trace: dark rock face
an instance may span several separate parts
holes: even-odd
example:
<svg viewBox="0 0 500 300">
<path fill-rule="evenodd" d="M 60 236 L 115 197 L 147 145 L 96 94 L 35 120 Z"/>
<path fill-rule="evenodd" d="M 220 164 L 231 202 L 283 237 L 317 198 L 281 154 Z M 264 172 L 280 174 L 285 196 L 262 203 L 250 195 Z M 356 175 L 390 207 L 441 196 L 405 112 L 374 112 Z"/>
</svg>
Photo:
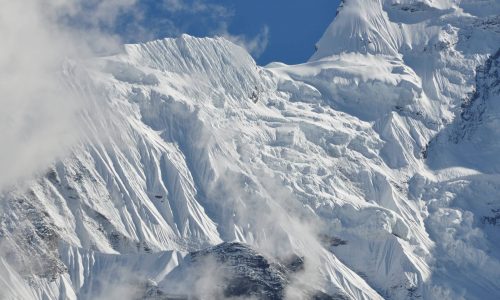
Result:
<svg viewBox="0 0 500 300">
<path fill-rule="evenodd" d="M 272 262 L 246 245 L 238 243 L 224 243 L 212 248 L 196 252 L 190 254 L 190 259 L 195 262 L 201 260 L 211 257 L 224 269 L 224 275 L 226 282 L 223 291 L 225 297 L 247 297 L 252 296 L 261 299 L 267 299 L 272 300 L 279 299 L 283 299 L 285 287 L 289 281 L 287 268 L 276 262 Z"/>
<path fill-rule="evenodd" d="M 293 272 L 298 272 L 304 270 L 304 257 L 300 257 L 296 255 L 293 255 L 289 257 L 280 261 L 286 268 L 288 271 Z"/>
<path fill-rule="evenodd" d="M 311 300 L 349 300 L 350 298 L 344 295 L 340 294 L 330 295 L 323 292 L 316 292 L 311 298 Z"/>
<path fill-rule="evenodd" d="M 487 60 L 484 65 L 477 68 L 476 73 L 476 90 L 461 106 L 462 110 L 459 121 L 459 126 L 460 125 L 451 138 L 456 144 L 462 139 L 469 137 L 483 121 L 485 113 L 493 98 L 500 93 L 500 49 Z M 487 110 L 492 110 L 491 107 Z"/>
<path fill-rule="evenodd" d="M 291 282 L 291 275 L 304 270 L 305 258 L 295 255 L 278 260 L 264 256 L 247 245 L 239 243 L 223 243 L 216 246 L 188 254 L 178 268 L 172 272 L 166 280 L 165 291 L 162 299 L 181 299 L 182 296 L 165 296 L 169 295 L 185 295 L 182 299 L 252 299 L 275 300 L 285 299 L 285 289 Z M 343 295 L 337 294 L 333 296 L 325 293 L 308 288 L 304 293 L 304 299 L 316 299 L 320 300 L 339 299 L 349 299 Z M 200 281 L 205 289 L 199 291 Z"/>
</svg>

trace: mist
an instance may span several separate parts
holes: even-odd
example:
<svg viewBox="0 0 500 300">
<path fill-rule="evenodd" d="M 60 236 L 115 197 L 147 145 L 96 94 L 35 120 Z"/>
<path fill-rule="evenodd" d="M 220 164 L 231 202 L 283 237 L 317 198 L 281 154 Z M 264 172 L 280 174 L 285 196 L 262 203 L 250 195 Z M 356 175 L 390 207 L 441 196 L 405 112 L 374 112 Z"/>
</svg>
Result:
<svg viewBox="0 0 500 300">
<path fill-rule="evenodd" d="M 81 141 L 85 128 L 80 117 L 83 112 L 90 109 L 84 95 L 73 90 L 70 80 L 64 71 L 75 62 L 85 62 L 88 58 L 120 51 L 121 38 L 108 31 L 120 14 L 134 7 L 135 0 L 91 1 L 90 5 L 81 0 L 38 1 L 34 0 L 16 1 L 0 0 L 0 34 L 3 44 L 0 48 L 0 167 L 0 191 L 20 181 L 34 177 L 56 160 L 66 155 Z M 318 272 L 322 247 L 316 240 L 318 225 L 313 221 L 305 222 L 296 208 L 300 203 L 277 179 L 268 174 L 255 171 L 260 177 L 247 186 L 246 178 L 229 173 L 224 174 L 220 181 L 223 191 L 216 185 L 211 192 L 214 199 L 227 198 L 246 205 L 233 205 L 237 225 L 250 224 L 251 228 L 241 236 L 233 239 L 249 244 L 271 257 L 278 259 L 294 254 L 305 257 L 305 270 L 296 276 L 294 280 L 302 283 L 297 287 L 292 283 L 287 292 L 288 298 L 295 298 L 305 282 L 312 288 L 320 288 Z M 194 288 L 201 294 L 220 294 L 220 290 L 210 290 L 226 279 L 214 275 L 213 269 L 217 269 L 213 262 L 207 262 L 200 277 L 196 277 Z M 269 32 L 265 27 L 261 34 L 252 40 L 242 36 L 223 35 L 253 52 L 261 53 L 266 46 Z M 101 295 L 102 299 L 125 298 L 137 288 L 129 284 L 132 279 L 119 283 L 120 289 L 103 281 L 104 290 L 115 293 Z M 259 190 L 266 194 L 256 194 Z"/>
<path fill-rule="evenodd" d="M 101 52 L 115 48 L 120 40 L 114 36 L 105 34 L 99 30 L 97 26 L 84 27 L 71 26 L 71 17 L 82 11 L 81 2 L 74 0 L 42 1 L 29 0 L 25 1 L 14 1 L 0 0 L 0 35 L 2 39 L 0 50 L 0 140 L 0 152 L 0 190 L 23 179 L 29 178 L 40 171 L 57 158 L 65 154 L 78 139 L 81 128 L 79 128 L 78 115 L 84 107 L 85 101 L 68 86 L 62 67 L 70 61 L 77 61 Z M 114 2 L 102 1 L 92 22 L 98 24 L 100 20 L 111 20 L 121 5 Z"/>
</svg>

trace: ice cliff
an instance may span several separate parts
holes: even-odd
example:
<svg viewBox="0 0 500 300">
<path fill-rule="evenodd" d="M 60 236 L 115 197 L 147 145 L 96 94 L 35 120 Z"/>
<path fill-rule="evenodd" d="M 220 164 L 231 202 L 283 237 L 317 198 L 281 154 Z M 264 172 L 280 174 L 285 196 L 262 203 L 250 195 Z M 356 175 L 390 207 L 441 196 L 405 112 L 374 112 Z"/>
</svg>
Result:
<svg viewBox="0 0 500 300">
<path fill-rule="evenodd" d="M 55 162 L 44 174 L 2 192 L 0 204 L 0 299 L 169 299 L 249 296 L 271 299 L 488 299 L 500 297 L 500 177 L 498 173 L 499 97 L 500 2 L 493 0 L 345 0 L 308 63 L 289 66 L 277 62 L 261 68 L 244 49 L 221 38 L 196 38 L 188 36 L 125 46 L 123 52 L 114 56 L 67 63 L 62 71 L 64 83 L 86 100 L 80 118 L 82 131 L 78 142 L 66 156 Z"/>
</svg>

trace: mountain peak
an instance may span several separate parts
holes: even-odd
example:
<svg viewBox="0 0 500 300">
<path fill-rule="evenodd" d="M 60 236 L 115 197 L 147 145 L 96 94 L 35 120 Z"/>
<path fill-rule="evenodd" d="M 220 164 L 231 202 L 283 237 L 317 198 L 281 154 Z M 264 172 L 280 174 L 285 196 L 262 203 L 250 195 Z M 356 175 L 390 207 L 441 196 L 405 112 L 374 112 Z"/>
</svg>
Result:
<svg viewBox="0 0 500 300">
<path fill-rule="evenodd" d="M 484 1 L 469 0 L 457 3 L 447 0 L 434 1 L 420 0 L 408 0 L 404 1 L 388 0 L 346 0 L 341 3 L 337 15 L 316 46 L 317 50 L 310 60 L 312 61 L 344 52 L 352 52 L 399 56 L 404 54 L 407 50 L 421 47 L 433 39 L 446 24 L 461 27 L 470 22 L 460 24 L 457 20 L 464 20 L 469 17 L 478 18 L 498 15 L 500 8 L 499 2 L 489 1 L 487 6 Z"/>
<path fill-rule="evenodd" d="M 74 62 L 61 76 L 60 82 L 87 101 L 77 119 L 85 130 L 70 152 L 56 161 L 39 177 L 0 195 L 0 293 L 7 291 L 7 298 L 59 299 L 186 298 L 192 295 L 203 298 L 205 289 L 217 288 L 219 297 L 252 296 L 273 299 L 485 299 L 497 295 L 500 290 L 498 224 L 500 219 L 499 174 L 445 154 L 459 146 L 444 133 L 475 127 L 464 156 L 491 154 L 481 163 L 496 166 L 498 146 L 490 141 L 498 130 L 498 64 L 499 18 L 486 10 L 496 11 L 498 1 L 412 1 L 346 0 L 318 45 L 318 50 L 309 62 L 291 66 L 276 63 L 260 68 L 243 48 L 221 38 L 195 38 L 188 35 L 127 46 L 122 54 L 92 59 L 91 63 Z M 431 164 L 437 150 L 446 157 L 444 165 Z"/>
</svg>

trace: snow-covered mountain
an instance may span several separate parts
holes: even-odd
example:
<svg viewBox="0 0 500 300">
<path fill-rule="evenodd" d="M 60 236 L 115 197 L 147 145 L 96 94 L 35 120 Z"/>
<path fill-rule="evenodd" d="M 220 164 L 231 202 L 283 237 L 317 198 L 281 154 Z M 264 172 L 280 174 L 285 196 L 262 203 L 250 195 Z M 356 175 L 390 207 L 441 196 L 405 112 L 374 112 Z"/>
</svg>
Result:
<svg viewBox="0 0 500 300">
<path fill-rule="evenodd" d="M 291 66 L 275 63 L 260 68 L 245 50 L 221 38 L 182 37 L 124 46 L 123 54 L 81 62 L 67 62 L 62 71 L 64 84 L 86 101 L 80 114 L 81 131 L 77 145 L 39 177 L 2 192 L 0 204 L 0 299 L 215 299 L 223 297 L 255 297 L 262 299 L 493 299 L 500 297 L 500 160 L 497 156 L 499 128 L 500 2 L 493 0 L 345 0 L 309 62 Z"/>
</svg>

